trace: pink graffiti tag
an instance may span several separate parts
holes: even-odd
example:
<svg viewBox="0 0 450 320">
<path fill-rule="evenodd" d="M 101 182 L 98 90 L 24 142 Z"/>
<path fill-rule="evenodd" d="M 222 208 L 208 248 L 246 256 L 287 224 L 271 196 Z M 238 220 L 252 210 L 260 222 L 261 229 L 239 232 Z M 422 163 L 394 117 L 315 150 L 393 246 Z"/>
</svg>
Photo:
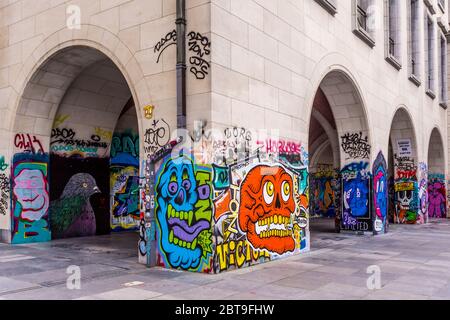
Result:
<svg viewBox="0 0 450 320">
<path fill-rule="evenodd" d="M 291 154 L 300 154 L 301 152 L 301 144 L 299 143 L 289 141 L 268 139 L 264 141 L 257 141 L 257 145 L 263 148 L 264 149 L 263 151 L 267 153 Z"/>
<path fill-rule="evenodd" d="M 21 149 L 26 152 L 30 152 L 34 154 L 39 153 L 44 153 L 44 150 L 41 143 L 37 137 L 33 135 L 32 137 L 30 134 L 16 134 L 14 141 L 15 147 Z"/>
</svg>

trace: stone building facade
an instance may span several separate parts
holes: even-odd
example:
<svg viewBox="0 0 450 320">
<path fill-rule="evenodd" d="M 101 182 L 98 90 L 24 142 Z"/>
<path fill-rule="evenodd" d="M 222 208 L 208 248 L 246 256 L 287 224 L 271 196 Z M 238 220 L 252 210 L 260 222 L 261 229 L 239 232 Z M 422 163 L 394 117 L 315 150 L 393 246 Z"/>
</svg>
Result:
<svg viewBox="0 0 450 320">
<path fill-rule="evenodd" d="M 217 273 L 310 250 L 310 227 L 313 217 L 330 218 L 337 231 L 385 233 L 390 223 L 425 223 L 431 218 L 447 218 L 447 63 L 448 1 L 440 0 L 315 0 L 186 0 L 186 106 L 186 130 L 180 130 L 177 106 L 177 61 L 176 0 L 40 0 L 0 0 L 0 222 L 1 241 L 15 244 L 136 230 L 140 261 L 176 269 Z M 166 156 L 151 162 L 153 156 L 169 145 Z"/>
</svg>

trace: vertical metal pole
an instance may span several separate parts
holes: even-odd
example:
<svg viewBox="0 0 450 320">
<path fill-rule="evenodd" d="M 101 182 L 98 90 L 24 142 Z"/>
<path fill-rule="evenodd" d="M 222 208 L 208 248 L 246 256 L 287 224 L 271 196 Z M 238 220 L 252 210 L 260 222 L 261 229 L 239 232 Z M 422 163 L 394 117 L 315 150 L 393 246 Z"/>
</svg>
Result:
<svg viewBox="0 0 450 320">
<path fill-rule="evenodd" d="M 177 50 L 177 63 L 176 67 L 177 87 L 177 127 L 180 129 L 186 129 L 186 68 L 187 70 L 186 61 L 186 13 L 185 0 L 177 0 L 176 8 L 176 12 Z"/>
<path fill-rule="evenodd" d="M 150 156 L 146 163 L 148 176 L 146 177 L 148 186 L 147 190 L 148 190 L 149 203 L 147 205 L 145 209 L 145 217 L 144 215 L 146 232 L 145 231 L 146 243 L 146 265 L 150 267 L 156 265 L 156 253 L 155 230 L 155 201 L 154 197 L 155 189 L 155 164 L 153 160 Z"/>
</svg>

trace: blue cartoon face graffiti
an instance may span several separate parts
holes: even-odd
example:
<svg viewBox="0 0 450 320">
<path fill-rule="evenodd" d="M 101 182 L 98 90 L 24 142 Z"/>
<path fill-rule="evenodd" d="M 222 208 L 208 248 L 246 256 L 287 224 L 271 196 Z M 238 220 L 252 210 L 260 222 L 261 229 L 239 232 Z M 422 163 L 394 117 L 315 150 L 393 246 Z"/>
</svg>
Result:
<svg viewBox="0 0 450 320">
<path fill-rule="evenodd" d="M 157 222 L 160 233 L 160 251 L 164 254 L 169 265 L 174 268 L 191 269 L 195 269 L 199 266 L 205 250 L 203 238 L 204 233 L 211 229 L 212 210 L 210 204 L 210 198 L 211 190 L 210 185 L 205 181 L 208 179 L 197 179 L 202 176 L 202 172 L 195 173 L 192 161 L 186 157 L 181 157 L 176 159 L 169 159 L 165 164 L 161 172 L 157 186 Z M 205 211 L 204 201 L 207 202 Z"/>
<path fill-rule="evenodd" d="M 368 211 L 369 198 L 368 197 L 368 181 L 362 179 L 358 178 L 348 181 L 344 183 L 344 199 L 345 207 L 353 217 L 363 217 L 367 215 Z"/>
</svg>

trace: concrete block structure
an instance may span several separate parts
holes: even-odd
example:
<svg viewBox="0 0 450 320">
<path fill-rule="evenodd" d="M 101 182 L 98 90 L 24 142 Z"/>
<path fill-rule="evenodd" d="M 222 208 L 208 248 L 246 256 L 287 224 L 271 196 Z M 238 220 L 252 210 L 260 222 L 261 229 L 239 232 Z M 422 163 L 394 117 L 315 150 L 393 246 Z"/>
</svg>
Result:
<svg viewBox="0 0 450 320">
<path fill-rule="evenodd" d="M 389 223 L 423 224 L 434 218 L 447 218 L 448 141 L 447 136 L 448 65 L 447 52 L 448 1 L 442 0 L 186 0 L 186 37 L 176 31 L 177 0 L 21 0 L 0 1 L 0 240 L 13 244 L 48 241 L 61 238 L 98 235 L 135 230 L 140 262 L 189 271 L 218 273 L 284 257 L 310 250 L 310 225 L 314 218 L 331 219 L 336 232 L 369 232 L 377 235 L 387 232 Z M 180 40 L 186 41 L 186 91 L 180 90 L 180 66 L 177 62 Z M 180 96 L 186 101 L 185 127 L 180 125 Z M 166 149 L 165 157 L 154 158 Z"/>
</svg>

